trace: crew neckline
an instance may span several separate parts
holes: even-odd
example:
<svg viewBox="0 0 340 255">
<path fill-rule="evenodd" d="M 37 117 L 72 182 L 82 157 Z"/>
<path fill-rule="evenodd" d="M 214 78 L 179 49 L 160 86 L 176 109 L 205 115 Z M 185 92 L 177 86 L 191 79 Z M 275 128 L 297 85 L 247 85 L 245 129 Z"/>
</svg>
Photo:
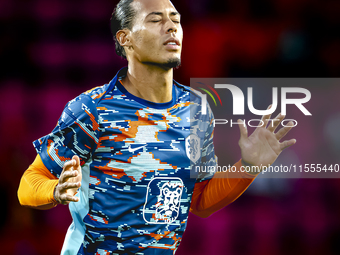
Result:
<svg viewBox="0 0 340 255">
<path fill-rule="evenodd" d="M 125 88 L 120 82 L 120 80 L 126 76 L 127 68 L 123 69 L 119 72 L 118 77 L 116 82 L 116 86 L 120 92 L 126 96 L 127 97 L 145 106 L 152 108 L 160 109 L 164 109 L 172 107 L 176 102 L 177 95 L 175 85 L 173 80 L 172 91 L 172 98 L 169 102 L 161 103 L 157 103 L 143 99 L 132 94 L 128 92 Z"/>
</svg>

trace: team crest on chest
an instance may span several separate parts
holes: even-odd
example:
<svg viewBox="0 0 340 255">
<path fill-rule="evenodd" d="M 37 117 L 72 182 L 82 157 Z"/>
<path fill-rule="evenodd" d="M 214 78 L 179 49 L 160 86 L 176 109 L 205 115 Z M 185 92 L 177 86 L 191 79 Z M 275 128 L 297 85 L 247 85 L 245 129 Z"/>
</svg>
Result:
<svg viewBox="0 0 340 255">
<path fill-rule="evenodd" d="M 146 198 L 145 203 L 143 209 L 143 217 L 146 222 L 150 224 L 168 224 L 179 225 L 180 223 L 179 217 L 181 213 L 180 210 L 181 199 L 183 192 L 184 185 L 182 180 L 177 177 L 155 177 L 148 183 Z"/>
<path fill-rule="evenodd" d="M 201 155 L 201 150 L 200 139 L 197 135 L 193 134 L 191 134 L 186 138 L 185 143 L 186 153 L 189 159 L 194 163 L 196 163 L 200 157 Z"/>
</svg>

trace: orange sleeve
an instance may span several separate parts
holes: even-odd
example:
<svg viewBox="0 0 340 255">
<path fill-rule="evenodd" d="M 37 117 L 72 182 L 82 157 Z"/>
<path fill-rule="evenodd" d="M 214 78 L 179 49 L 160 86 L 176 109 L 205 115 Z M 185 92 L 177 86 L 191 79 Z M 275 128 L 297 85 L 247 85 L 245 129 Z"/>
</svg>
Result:
<svg viewBox="0 0 340 255">
<path fill-rule="evenodd" d="M 248 173 L 239 171 L 242 165 L 241 160 L 234 165 L 238 171 L 234 173 L 226 171 L 227 172 L 216 172 L 211 180 L 207 180 L 200 183 L 196 183 L 194 189 L 190 210 L 190 211 L 196 215 L 204 218 L 209 216 L 213 213 L 221 209 L 235 200 L 245 191 L 255 178 L 257 176 Z"/>
<path fill-rule="evenodd" d="M 18 198 L 21 205 L 34 208 L 43 210 L 52 208 L 57 205 L 57 203 L 53 195 L 55 187 L 58 183 L 58 179 L 46 168 L 38 154 L 34 161 L 24 173 L 21 179 L 20 184 L 18 190 Z"/>
</svg>

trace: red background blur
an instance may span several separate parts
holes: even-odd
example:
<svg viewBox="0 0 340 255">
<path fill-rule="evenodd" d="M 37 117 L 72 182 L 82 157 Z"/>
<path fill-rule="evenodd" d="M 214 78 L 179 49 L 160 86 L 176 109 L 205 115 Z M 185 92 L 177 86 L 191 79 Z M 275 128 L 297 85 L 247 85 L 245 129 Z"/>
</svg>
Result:
<svg viewBox="0 0 340 255">
<path fill-rule="evenodd" d="M 48 211 L 33 210 L 19 206 L 16 193 L 22 174 L 35 157 L 36 153 L 32 145 L 32 141 L 50 132 L 55 125 L 66 103 L 81 93 L 91 88 L 109 82 L 115 74 L 126 62 L 116 56 L 109 25 L 110 16 L 117 1 L 67 0 L 0 0 L 0 7 L 0 115 L 0 151 L 1 167 L 0 192 L 2 199 L 0 223 L 0 253 L 18 255 L 59 254 L 67 228 L 71 221 L 67 206 L 60 206 Z M 175 71 L 175 79 L 181 83 L 190 85 L 190 77 L 340 77 L 340 0 L 226 0 L 222 2 L 214 0 L 182 0 L 173 2 L 181 14 L 184 33 L 182 67 Z M 177 254 L 226 254 L 230 255 L 309 254 L 340 254 L 340 179 L 287 179 L 283 180 L 257 180 L 237 201 L 206 219 L 201 219 L 191 213 L 186 234 Z M 300 162 L 304 162 L 312 155 L 315 160 L 321 159 L 330 163 L 339 163 L 340 139 L 338 134 L 340 119 L 339 113 L 333 111 L 334 116 L 326 122 L 313 119 L 304 132 L 292 133 L 291 137 L 311 136 L 294 149 L 302 152 L 308 149 L 308 153 L 298 153 Z M 236 161 L 239 157 L 236 137 L 230 160 Z M 314 109 L 326 112 L 327 107 L 314 100 Z M 329 94 L 324 93 L 322 102 L 327 103 Z M 332 105 L 338 107 L 334 93 Z M 317 138 L 312 134 L 321 134 Z"/>
</svg>

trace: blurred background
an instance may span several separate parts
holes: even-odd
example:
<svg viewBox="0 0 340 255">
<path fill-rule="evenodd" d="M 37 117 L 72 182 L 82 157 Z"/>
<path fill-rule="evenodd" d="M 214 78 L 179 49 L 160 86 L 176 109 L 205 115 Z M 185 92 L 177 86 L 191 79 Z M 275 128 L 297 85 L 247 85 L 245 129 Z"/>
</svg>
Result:
<svg viewBox="0 0 340 255">
<path fill-rule="evenodd" d="M 81 93 L 93 87 L 108 83 L 126 62 L 116 56 L 109 23 L 111 13 L 118 1 L 67 0 L 0 0 L 0 151 L 1 167 L 0 190 L 2 197 L 0 224 L 0 254 L 28 255 L 59 254 L 71 218 L 67 206 L 60 206 L 48 211 L 33 210 L 19 206 L 16 193 L 22 174 L 35 157 L 36 153 L 32 145 L 32 141 L 50 132 L 54 127 L 66 103 Z M 182 67 L 175 71 L 175 79 L 181 83 L 189 85 L 191 77 L 340 77 L 340 1 L 336 0 L 207 0 L 182 0 L 173 2 L 181 14 L 184 33 Z M 237 201 L 206 219 L 190 214 L 187 230 L 177 254 L 226 254 L 230 255 L 313 254 L 340 254 L 340 179 L 257 179 Z M 297 138 L 297 145 L 281 154 L 283 160 L 304 163 L 339 163 L 340 147 L 340 134 L 339 87 L 318 88 L 317 100 L 312 99 L 308 109 L 316 115 L 289 136 Z M 215 140 L 216 151 L 224 153 L 231 164 L 240 158 L 237 131 L 228 148 L 217 140 L 220 132 L 216 130 Z"/>
</svg>

